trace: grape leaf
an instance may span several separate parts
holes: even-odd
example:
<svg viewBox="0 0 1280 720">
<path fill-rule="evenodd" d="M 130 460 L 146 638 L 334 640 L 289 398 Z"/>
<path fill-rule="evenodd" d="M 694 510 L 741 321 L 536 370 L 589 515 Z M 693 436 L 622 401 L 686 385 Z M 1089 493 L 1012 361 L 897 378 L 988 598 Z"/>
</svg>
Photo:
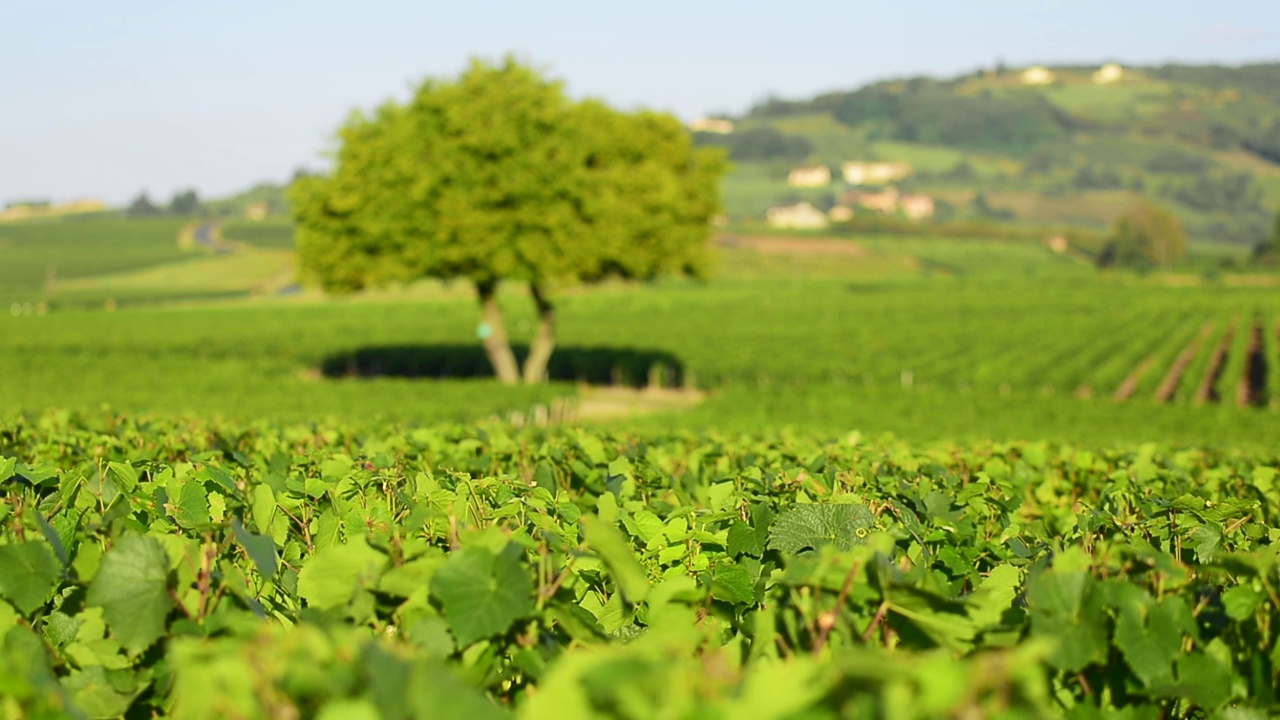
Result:
<svg viewBox="0 0 1280 720">
<path fill-rule="evenodd" d="M 347 543 L 332 545 L 318 551 L 306 561 L 298 575 L 298 593 L 312 607 L 327 609 L 346 605 L 361 588 L 375 586 L 387 557 L 368 545 L 363 536 L 356 536 Z"/>
<path fill-rule="evenodd" d="M 644 600 L 649 590 L 649 582 L 644 570 L 636 559 L 628 542 L 614 526 L 598 518 L 590 516 L 582 516 L 581 521 L 586 537 L 587 546 L 601 557 L 608 568 L 612 577 L 627 601 L 633 603 L 638 603 Z"/>
<path fill-rule="evenodd" d="M 729 555 L 736 557 L 744 554 L 759 558 L 766 549 L 768 537 L 768 530 L 774 518 L 773 512 L 764 503 L 758 503 L 751 508 L 751 525 L 735 519 L 728 530 L 727 539 L 727 551 Z"/>
<path fill-rule="evenodd" d="M 277 570 L 277 559 L 274 541 L 268 537 L 251 533 L 246 529 L 238 519 L 233 519 L 231 525 L 236 540 L 245 550 L 256 566 L 263 578 L 269 580 L 274 577 Z"/>
<path fill-rule="evenodd" d="M 114 636 L 132 655 L 145 649 L 164 633 L 166 619 L 172 605 L 168 587 L 168 557 L 162 545 L 153 538 L 135 534 L 124 536 L 104 555 L 87 593 L 86 604 L 102 608 L 104 617 Z"/>
<path fill-rule="evenodd" d="M 446 618 L 460 646 L 466 646 L 480 639 L 506 631 L 514 621 L 534 610 L 532 581 L 522 566 L 520 547 L 509 543 L 502 552 L 496 555 L 481 547 L 464 548 L 450 554 L 449 558 L 432 576 L 429 590 L 443 602 Z"/>
<path fill-rule="evenodd" d="M 736 604 L 753 604 L 755 593 L 754 587 L 755 583 L 749 571 L 743 566 L 730 562 L 723 562 L 717 566 L 711 578 L 711 590 L 714 598 Z"/>
<path fill-rule="evenodd" d="M 23 614 L 30 614 L 48 601 L 61 575 L 61 565 L 49 546 L 41 542 L 26 542 L 0 546 L 0 594 L 12 601 Z"/>
<path fill-rule="evenodd" d="M 784 555 L 794 554 L 806 549 L 817 549 L 828 544 L 833 544 L 840 549 L 845 550 L 857 545 L 865 544 L 867 536 L 874 525 L 875 519 L 869 509 L 863 506 L 850 504 L 808 504 L 794 506 L 780 515 L 771 527 L 768 548 L 777 550 Z"/>
</svg>

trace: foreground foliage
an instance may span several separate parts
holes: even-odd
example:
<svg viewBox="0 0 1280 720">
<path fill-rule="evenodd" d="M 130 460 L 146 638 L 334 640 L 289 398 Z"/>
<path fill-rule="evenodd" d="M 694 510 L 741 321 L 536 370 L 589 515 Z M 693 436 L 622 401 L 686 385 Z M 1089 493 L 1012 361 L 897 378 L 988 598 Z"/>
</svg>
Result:
<svg viewBox="0 0 1280 720">
<path fill-rule="evenodd" d="M 782 435 L 653 434 L 641 437 L 572 430 L 521 434 L 499 426 L 429 428 L 249 425 L 46 414 L 0 424 L 0 717 L 428 717 L 441 712 L 472 717 L 889 717 L 1263 717 L 1276 710 L 1277 648 L 1276 457 L 1145 446 L 1119 450 L 1036 444 L 922 447 Z"/>
</svg>

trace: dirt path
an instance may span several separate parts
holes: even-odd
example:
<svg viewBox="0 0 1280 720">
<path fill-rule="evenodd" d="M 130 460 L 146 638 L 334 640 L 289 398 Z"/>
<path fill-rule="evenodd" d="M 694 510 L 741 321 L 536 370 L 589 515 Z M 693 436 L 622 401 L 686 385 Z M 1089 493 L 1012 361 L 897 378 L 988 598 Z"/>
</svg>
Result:
<svg viewBox="0 0 1280 720">
<path fill-rule="evenodd" d="M 1187 369 L 1199 353 L 1201 347 L 1211 334 L 1214 326 L 1213 321 L 1208 321 L 1202 327 L 1198 334 L 1184 349 L 1175 360 L 1155 392 L 1153 399 L 1158 403 L 1167 403 L 1172 399 Z"/>
<path fill-rule="evenodd" d="M 864 257 L 866 253 L 865 249 L 854 241 L 836 238 L 807 237 L 763 236 L 717 235 L 713 241 L 719 247 L 730 249 L 751 249 L 763 254 L 809 256 L 836 256 L 854 258 Z"/>
<path fill-rule="evenodd" d="M 1141 379 L 1155 363 L 1158 357 L 1158 353 L 1154 353 L 1140 362 L 1121 383 L 1113 394 L 1113 401 L 1123 402 L 1134 394 Z"/>
<path fill-rule="evenodd" d="M 1218 381 L 1224 369 L 1226 362 L 1236 330 L 1236 323 L 1233 322 L 1227 329 L 1215 349 L 1202 380 L 1195 393 L 1194 400 L 1195 404 L 1203 404 L 1207 402 L 1218 403 L 1220 398 L 1217 388 Z"/>
<path fill-rule="evenodd" d="M 547 405 L 538 405 L 527 411 L 515 411 L 506 415 L 505 419 L 517 426 L 548 426 L 614 419 L 691 409 L 706 399 L 706 392 L 688 389 L 636 388 L 605 386 L 581 387 L 578 396 L 558 398 Z"/>
<path fill-rule="evenodd" d="M 1267 401 L 1266 375 L 1267 368 L 1264 347 L 1264 326 L 1262 318 L 1256 318 L 1252 324 L 1242 374 L 1238 383 L 1236 400 L 1238 407 L 1263 406 Z"/>
</svg>

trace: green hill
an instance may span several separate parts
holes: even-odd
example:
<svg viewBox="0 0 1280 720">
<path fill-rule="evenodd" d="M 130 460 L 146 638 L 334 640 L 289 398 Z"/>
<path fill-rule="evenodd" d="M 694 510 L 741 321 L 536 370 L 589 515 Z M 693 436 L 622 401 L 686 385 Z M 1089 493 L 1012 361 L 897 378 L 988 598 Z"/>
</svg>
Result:
<svg viewBox="0 0 1280 720">
<path fill-rule="evenodd" d="M 852 91 L 827 93 L 807 100 L 767 99 L 736 119 L 732 134 L 694 133 L 698 143 L 725 145 L 737 167 L 725 183 L 726 211 L 735 222 L 759 220 L 771 205 L 805 198 L 825 210 L 841 200 L 840 168 L 848 161 L 899 161 L 911 164 L 911 174 L 896 184 L 900 191 L 926 193 L 938 201 L 934 222 L 965 218 L 1009 221 L 1023 224 L 1104 228 L 1118 213 L 1143 196 L 1178 212 L 1194 241 L 1252 246 L 1266 238 L 1280 200 L 1280 63 L 1235 67 L 1173 65 L 1123 69 L 1118 77 L 1097 76 L 1100 67 L 1052 67 L 1028 79 L 1023 68 L 974 73 L 946 80 L 915 78 L 874 83 Z M 793 166 L 830 165 L 836 184 L 823 188 L 793 188 L 785 180 Z"/>
</svg>

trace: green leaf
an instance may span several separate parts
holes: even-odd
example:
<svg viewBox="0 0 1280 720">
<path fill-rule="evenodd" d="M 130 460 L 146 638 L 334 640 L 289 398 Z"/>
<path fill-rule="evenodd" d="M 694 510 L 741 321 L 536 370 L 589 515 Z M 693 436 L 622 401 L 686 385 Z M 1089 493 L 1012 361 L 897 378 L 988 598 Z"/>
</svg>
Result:
<svg viewBox="0 0 1280 720">
<path fill-rule="evenodd" d="M 245 529 L 239 519 L 233 519 L 231 525 L 236 540 L 245 550 L 257 568 L 263 578 L 269 580 L 273 578 L 277 570 L 277 559 L 274 541 L 268 537 L 251 533 Z"/>
<path fill-rule="evenodd" d="M 712 575 L 712 582 L 711 586 L 712 596 L 717 599 L 736 604 L 752 604 L 755 598 L 754 581 L 747 569 L 735 563 L 729 562 L 720 562 Z"/>
<path fill-rule="evenodd" d="M 1221 530 L 1214 524 L 1207 524 L 1195 528 L 1190 535 L 1190 539 L 1193 543 L 1197 561 L 1202 563 L 1212 561 L 1220 546 L 1222 538 Z"/>
<path fill-rule="evenodd" d="M 1115 644 L 1134 673 L 1150 688 L 1173 681 L 1173 662 L 1181 653 L 1182 633 L 1167 603 L 1142 603 L 1132 599 L 1121 606 L 1115 628 Z"/>
<path fill-rule="evenodd" d="M 0 456 L 0 482 L 7 480 L 14 475 L 17 464 L 17 458 Z"/>
<path fill-rule="evenodd" d="M 965 614 L 963 606 L 914 587 L 893 588 L 892 596 L 888 599 L 888 610 L 905 618 L 938 645 L 959 651 L 968 651 L 972 646 L 976 631 L 973 621 Z"/>
<path fill-rule="evenodd" d="M 298 576 L 298 593 L 312 608 L 327 609 L 344 606 L 362 589 L 374 587 L 387 560 L 385 555 L 368 545 L 364 536 L 355 536 L 348 543 L 333 545 L 318 551 L 306 560 Z"/>
<path fill-rule="evenodd" d="M 34 513 L 37 524 L 40 529 L 42 534 L 48 543 L 63 567 L 69 564 L 69 558 L 62 536 L 54 526 L 46 520 L 42 513 L 35 511 Z M 63 520 L 69 515 L 63 514 Z"/>
<path fill-rule="evenodd" d="M 584 530 L 587 546 L 603 560 L 609 570 L 610 574 L 627 601 L 633 603 L 643 602 L 650 588 L 646 573 L 635 556 L 630 545 L 616 527 L 592 516 L 586 515 L 580 521 Z"/>
<path fill-rule="evenodd" d="M 503 720 L 510 717 L 480 692 L 457 677 L 450 668 L 433 663 L 417 663 L 414 668 L 406 689 L 409 694 L 409 702 L 414 718 L 456 717 L 471 720 Z"/>
<path fill-rule="evenodd" d="M 114 637 L 132 654 L 136 654 L 149 646 L 164 633 L 165 621 L 172 606 L 168 585 L 168 557 L 162 545 L 153 538 L 130 533 L 122 538 L 104 555 L 87 593 L 86 605 L 102 608 L 104 617 Z"/>
<path fill-rule="evenodd" d="M 1226 590 L 1222 595 L 1222 601 L 1227 615 L 1234 620 L 1240 621 L 1245 620 L 1252 616 L 1264 599 L 1263 593 L 1248 585 L 1239 585 Z"/>
<path fill-rule="evenodd" d="M 139 481 L 139 475 L 137 470 L 127 463 L 113 462 L 109 462 L 107 468 L 107 474 L 110 476 L 117 486 L 127 493 L 131 493 L 136 487 Z"/>
<path fill-rule="evenodd" d="M 980 627 L 990 627 L 998 624 L 1006 610 L 1011 606 L 1019 591 L 1021 573 L 1019 569 L 1010 565 L 1000 565 L 992 569 L 974 593 L 965 598 L 970 618 Z"/>
<path fill-rule="evenodd" d="M 42 542 L 33 541 L 0 546 L 0 595 L 10 600 L 25 615 L 29 615 L 49 600 L 61 576 L 62 566 L 48 545 Z"/>
<path fill-rule="evenodd" d="M 185 529 L 200 529 L 207 528 L 211 523 L 206 492 L 202 484 L 194 481 L 187 481 L 182 485 L 175 502 L 174 519 L 179 526 Z"/>
<path fill-rule="evenodd" d="M 735 519 L 728 530 L 726 551 L 732 556 L 748 555 L 759 558 L 766 551 L 769 530 L 774 518 L 773 512 L 763 502 L 751 507 L 752 524 L 749 524 Z"/>
<path fill-rule="evenodd" d="M 1046 638 L 1056 643 L 1056 650 L 1050 658 L 1050 664 L 1059 669 L 1070 672 L 1078 671 L 1090 663 L 1104 660 L 1109 646 L 1104 617 L 1098 606 L 1092 579 L 1086 571 L 1054 572 L 1043 572 L 1030 582 L 1027 597 L 1033 635 Z"/>
<path fill-rule="evenodd" d="M 531 613 L 534 609 L 532 581 L 521 563 L 522 550 L 516 544 L 509 544 L 502 552 L 496 555 L 481 547 L 469 547 L 453 552 L 431 578 L 430 592 L 441 599 L 450 628 L 461 646 L 467 646 L 480 639 L 505 632 L 517 620 Z"/>
<path fill-rule="evenodd" d="M 797 505 L 782 513 L 772 525 L 768 547 L 777 550 L 784 555 L 791 555 L 806 549 L 817 549 L 830 543 L 843 551 L 864 544 L 875 523 L 875 518 L 867 507 L 851 504 L 810 504 Z"/>
<path fill-rule="evenodd" d="M 140 686 L 127 671 L 118 671 L 108 670 L 100 666 L 89 666 L 81 671 L 73 673 L 61 681 L 62 685 L 72 696 L 75 706 L 85 713 L 89 718 L 100 719 L 116 718 L 124 715 L 138 695 L 145 689 L 145 685 Z"/>
<path fill-rule="evenodd" d="M 276 512 L 277 504 L 271 487 L 265 484 L 259 484 L 252 489 L 252 513 L 255 526 L 259 534 L 269 535 L 272 529 L 271 522 Z"/>
<path fill-rule="evenodd" d="M 1215 710 L 1231 697 L 1233 678 L 1230 669 L 1214 658 L 1199 652 L 1195 652 L 1180 657 L 1177 661 L 1177 669 L 1178 681 L 1176 694 L 1207 710 Z"/>
</svg>

